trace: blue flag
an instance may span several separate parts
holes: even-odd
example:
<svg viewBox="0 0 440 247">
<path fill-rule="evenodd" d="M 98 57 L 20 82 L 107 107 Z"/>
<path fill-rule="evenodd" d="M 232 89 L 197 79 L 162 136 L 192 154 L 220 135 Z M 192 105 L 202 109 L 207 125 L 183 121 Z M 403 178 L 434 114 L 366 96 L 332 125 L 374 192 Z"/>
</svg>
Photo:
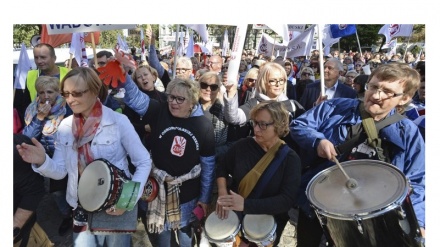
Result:
<svg viewBox="0 0 440 247">
<path fill-rule="evenodd" d="M 332 38 L 335 38 L 348 36 L 356 33 L 356 25 L 354 24 L 331 24 L 330 27 L 330 31 Z"/>
</svg>

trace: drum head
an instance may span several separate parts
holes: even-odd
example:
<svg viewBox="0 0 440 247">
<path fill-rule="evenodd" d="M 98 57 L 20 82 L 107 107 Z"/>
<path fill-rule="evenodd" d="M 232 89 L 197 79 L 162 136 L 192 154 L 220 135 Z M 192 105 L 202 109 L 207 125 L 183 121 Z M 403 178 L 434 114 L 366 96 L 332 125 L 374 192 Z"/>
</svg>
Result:
<svg viewBox="0 0 440 247">
<path fill-rule="evenodd" d="M 351 219 L 356 215 L 366 218 L 375 217 L 370 213 L 382 210 L 388 211 L 394 208 L 393 203 L 403 201 L 407 194 L 409 189 L 406 179 L 403 173 L 394 166 L 384 162 L 373 160 L 354 160 L 341 163 L 348 176 L 355 179 L 358 184 L 357 188 L 349 189 L 345 186 L 346 178 L 340 169 L 335 165 L 317 174 L 309 183 L 306 190 L 306 193 L 309 200 L 323 215 L 344 219 L 346 218 Z"/>
<path fill-rule="evenodd" d="M 104 161 L 100 160 L 95 160 L 86 166 L 80 178 L 78 188 L 78 198 L 81 205 L 86 211 L 93 212 L 99 209 L 104 204 L 110 193 L 110 190 L 112 186 L 112 179 L 111 172 L 109 167 Z"/>
<path fill-rule="evenodd" d="M 213 212 L 209 215 L 205 222 L 205 231 L 208 237 L 209 237 L 214 240 L 221 240 L 226 239 L 235 233 L 236 231 L 239 227 L 239 221 L 237 216 L 235 212 L 231 211 L 229 211 L 229 213 L 228 218 L 223 220 L 218 218 L 218 216 Z"/>
<path fill-rule="evenodd" d="M 249 237 L 250 237 L 255 240 L 260 240 L 266 238 L 271 232 L 272 231 L 275 224 L 274 217 L 271 215 L 267 215 L 261 214 L 263 215 L 246 214 L 243 220 L 243 229 Z"/>
</svg>

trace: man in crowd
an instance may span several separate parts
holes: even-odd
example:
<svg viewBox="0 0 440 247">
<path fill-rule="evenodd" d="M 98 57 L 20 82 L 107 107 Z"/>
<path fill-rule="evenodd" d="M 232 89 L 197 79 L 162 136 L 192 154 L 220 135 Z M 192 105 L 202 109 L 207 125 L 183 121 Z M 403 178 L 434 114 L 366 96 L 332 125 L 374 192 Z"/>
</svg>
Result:
<svg viewBox="0 0 440 247">
<path fill-rule="evenodd" d="M 16 108 L 18 112 L 21 122 L 24 123 L 24 115 L 25 111 L 28 106 L 36 97 L 37 93 L 35 87 L 35 82 L 39 76 L 49 76 L 58 78 L 61 82 L 62 79 L 68 71 L 68 69 L 64 67 L 58 66 L 55 64 L 56 60 L 55 50 L 50 44 L 40 43 L 33 48 L 34 59 L 37 69 L 28 71 L 26 82 L 26 86 L 24 90 L 16 90 L 14 97 L 14 108 Z"/>
<path fill-rule="evenodd" d="M 424 236 L 425 218 L 425 143 L 417 127 L 411 120 L 401 117 L 398 113 L 398 109 L 408 104 L 419 87 L 420 77 L 417 71 L 402 63 L 393 63 L 380 66 L 370 75 L 363 103 L 356 99 L 339 98 L 325 101 L 292 121 L 290 129 L 291 136 L 301 148 L 300 156 L 303 169 L 300 192 L 297 198 L 299 209 L 297 232 L 298 240 L 298 246 L 318 247 L 323 233 L 319 220 L 311 208 L 305 193 L 306 187 L 315 175 L 335 164 L 333 160 L 337 158 L 340 162 L 348 160 L 365 159 L 371 159 L 380 160 L 395 165 L 408 178 L 412 191 L 410 196 L 420 228 L 421 235 Z M 370 137 L 364 129 L 363 119 L 371 119 L 376 126 L 385 120 L 383 128 L 378 131 L 378 138 Z M 361 146 L 372 151 L 359 151 Z M 373 156 L 365 155 L 373 153 Z"/>
<path fill-rule="evenodd" d="M 321 84 L 319 80 L 307 85 L 303 95 L 300 100 L 301 105 L 307 110 L 308 110 L 326 100 L 336 98 L 357 98 L 356 90 L 345 85 L 339 81 L 340 73 L 343 69 L 342 63 L 340 62 L 338 58 L 330 58 L 324 65 L 324 74 L 325 94 L 326 95 L 322 96 L 321 91 Z"/>
</svg>

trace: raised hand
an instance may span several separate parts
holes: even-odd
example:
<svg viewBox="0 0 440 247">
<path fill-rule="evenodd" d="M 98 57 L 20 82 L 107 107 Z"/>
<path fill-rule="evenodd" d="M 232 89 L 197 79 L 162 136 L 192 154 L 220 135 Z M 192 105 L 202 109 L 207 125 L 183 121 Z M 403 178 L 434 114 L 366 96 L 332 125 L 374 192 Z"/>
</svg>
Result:
<svg viewBox="0 0 440 247">
<path fill-rule="evenodd" d="M 43 145 L 34 138 L 31 139 L 34 145 L 32 145 L 25 143 L 20 144 L 16 145 L 16 147 L 20 155 L 24 161 L 32 164 L 36 164 L 38 166 L 42 165 L 45 161 L 46 157 L 45 149 L 44 149 Z"/>
</svg>

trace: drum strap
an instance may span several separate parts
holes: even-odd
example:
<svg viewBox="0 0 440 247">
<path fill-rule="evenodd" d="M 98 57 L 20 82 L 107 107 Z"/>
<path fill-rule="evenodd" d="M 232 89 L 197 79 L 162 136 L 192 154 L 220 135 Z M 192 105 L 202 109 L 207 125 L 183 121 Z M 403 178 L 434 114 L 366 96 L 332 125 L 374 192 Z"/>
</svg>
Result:
<svg viewBox="0 0 440 247">
<path fill-rule="evenodd" d="M 361 113 L 362 121 L 362 125 L 364 132 L 360 131 L 355 135 L 351 138 L 347 140 L 343 143 L 335 147 L 335 148 L 339 155 L 345 154 L 351 150 L 359 141 L 361 134 L 365 132 L 367 135 L 367 143 L 372 147 L 376 148 L 379 152 L 378 152 L 380 160 L 385 160 L 384 153 L 382 149 L 382 145 L 381 140 L 378 136 L 378 132 L 383 128 L 388 126 L 401 120 L 404 118 L 401 114 L 397 113 L 378 122 L 375 122 L 369 114 L 365 110 L 363 106 L 363 101 L 359 105 L 359 109 Z"/>
</svg>

